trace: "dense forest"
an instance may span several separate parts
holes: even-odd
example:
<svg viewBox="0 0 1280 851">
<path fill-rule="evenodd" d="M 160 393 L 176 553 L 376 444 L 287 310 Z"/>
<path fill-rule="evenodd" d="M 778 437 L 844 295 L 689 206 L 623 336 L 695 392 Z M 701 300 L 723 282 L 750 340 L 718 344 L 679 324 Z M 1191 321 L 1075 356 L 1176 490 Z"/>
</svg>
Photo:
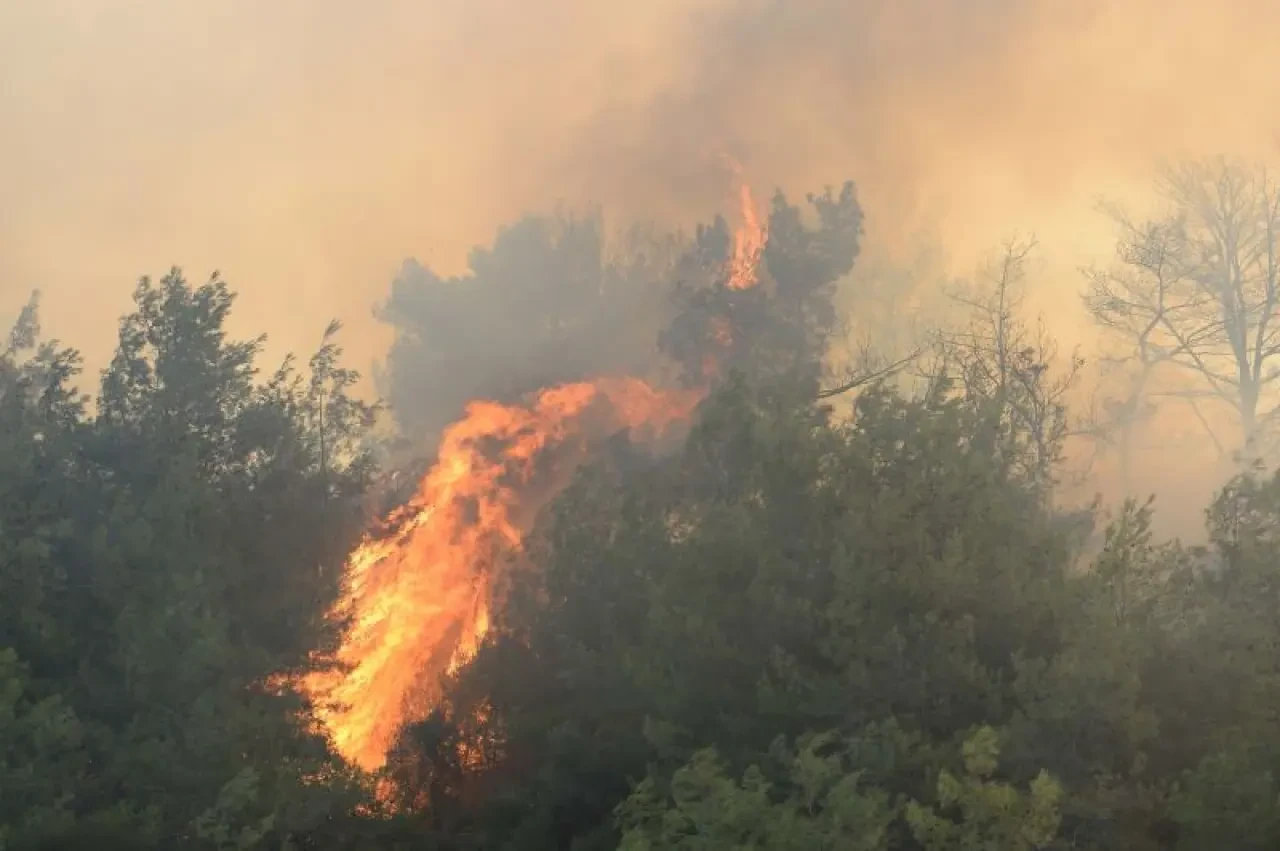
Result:
<svg viewBox="0 0 1280 851">
<path fill-rule="evenodd" d="M 1259 464 L 1268 398 L 1278 214 L 1267 185 L 1236 169 L 1179 171 L 1184 203 L 1166 219 L 1120 224 L 1116 265 L 1090 275 L 1083 297 L 1106 328 L 1138 346 L 1114 410 L 1131 409 L 1159 370 L 1199 377 L 1241 414 L 1241 468 L 1205 510 L 1206 546 L 1153 539 L 1153 503 L 1140 496 L 1109 512 L 1057 500 L 1065 441 L 1082 432 L 1125 450 L 1130 419 L 1078 425 L 1066 399 L 1081 366 L 1016 309 L 1028 245 L 1011 244 L 965 298 L 965 318 L 907 348 L 835 363 L 831 349 L 847 326 L 834 297 L 858 262 L 864 219 L 852 183 L 794 203 L 779 192 L 768 206 L 755 287 L 733 283 L 734 229 L 720 218 L 688 237 L 639 233 L 609 241 L 596 217 L 532 216 L 503 230 L 457 279 L 408 263 L 378 313 L 397 333 L 380 380 L 387 408 L 363 401 L 359 376 L 344 366 L 336 322 L 308 361 L 263 368 L 261 339 L 231 340 L 225 327 L 235 296 L 223 280 L 142 279 L 94 395 L 81 394 L 77 352 L 42 337 L 35 298 L 19 315 L 0 359 L 0 849 L 921 849 L 1273 849 L 1280 846 L 1280 481 Z M 379 772 L 355 769 L 337 754 L 297 681 L 328 665 L 347 624 L 328 616 L 343 587 L 345 559 L 374 519 L 405 500 L 448 426 L 474 397 L 512 403 L 545 385 L 619 373 L 705 392 L 678 445 L 654 448 L 622 431 L 599 443 L 536 520 L 477 652 L 447 677 L 429 713 L 403 728 Z M 1255 346 L 1224 349 L 1248 368 L 1231 391 L 1211 332 Z M 1214 187 L 1235 206 L 1197 205 Z"/>
</svg>

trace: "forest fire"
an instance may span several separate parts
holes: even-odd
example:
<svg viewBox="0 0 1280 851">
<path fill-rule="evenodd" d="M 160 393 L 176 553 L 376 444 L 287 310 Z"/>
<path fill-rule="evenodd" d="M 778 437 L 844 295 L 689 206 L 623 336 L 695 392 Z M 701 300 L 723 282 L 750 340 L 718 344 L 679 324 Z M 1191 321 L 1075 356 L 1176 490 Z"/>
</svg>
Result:
<svg viewBox="0 0 1280 851">
<path fill-rule="evenodd" d="M 742 167 L 732 158 L 724 157 L 739 181 L 738 197 L 740 221 L 732 235 L 732 252 L 726 265 L 724 282 L 727 288 L 740 291 L 754 288 L 759 282 L 759 267 L 768 238 L 767 229 L 755 201 L 749 184 L 742 180 Z M 709 329 L 710 338 L 719 352 L 704 354 L 701 371 L 704 379 L 711 380 L 721 372 L 720 356 L 734 345 L 733 323 L 728 315 L 717 315 L 710 318 Z"/>
<path fill-rule="evenodd" d="M 749 185 L 743 181 L 740 187 L 739 194 L 740 210 L 742 221 L 739 227 L 735 230 L 727 286 L 732 289 L 742 290 L 754 287 L 758 281 L 758 265 L 763 253 L 767 240 L 767 230 L 761 218 Z"/>
<path fill-rule="evenodd" d="M 387 521 L 383 536 L 371 536 L 348 558 L 345 594 L 334 614 L 351 620 L 336 656 L 344 670 L 309 675 L 301 686 L 316 703 L 318 716 L 344 758 L 370 771 L 381 766 L 398 730 L 407 722 L 426 717 L 441 675 L 454 671 L 474 651 L 488 629 L 493 593 L 509 554 L 517 550 L 538 509 L 552 497 L 592 443 L 623 428 L 660 437 L 673 423 L 687 419 L 700 395 L 692 391 L 663 393 L 637 379 L 623 378 L 565 385 L 541 391 L 527 406 L 477 402 L 444 434 L 436 463 L 422 481 L 417 495 Z"/>
<path fill-rule="evenodd" d="M 541 508 L 567 483 L 569 474 L 603 438 L 625 428 L 638 438 L 662 436 L 673 425 L 688 419 L 704 391 L 658 391 L 636 378 L 609 378 L 542 389 L 526 404 L 506 405 L 478 400 L 444 433 L 435 463 L 423 479 L 414 498 L 367 538 L 348 558 L 343 596 L 332 614 L 348 624 L 335 657 L 337 669 L 310 674 L 299 683 L 341 756 L 370 772 L 381 767 L 401 727 L 426 717 L 439 696 L 440 677 L 453 672 L 474 653 L 488 630 L 498 586 Z M 741 219 L 724 273 L 726 286 L 740 291 L 754 286 L 767 235 L 748 185 L 742 183 L 739 193 Z M 714 317 L 712 331 L 718 345 L 727 348 L 734 342 L 729 317 Z"/>
</svg>

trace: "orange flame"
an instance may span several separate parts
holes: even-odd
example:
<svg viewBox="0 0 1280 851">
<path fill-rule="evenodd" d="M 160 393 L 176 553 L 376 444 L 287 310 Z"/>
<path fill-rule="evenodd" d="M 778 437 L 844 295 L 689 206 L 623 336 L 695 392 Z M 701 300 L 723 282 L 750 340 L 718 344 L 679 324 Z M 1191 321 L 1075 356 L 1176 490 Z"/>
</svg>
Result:
<svg viewBox="0 0 1280 851">
<path fill-rule="evenodd" d="M 495 585 L 540 508 L 567 482 L 566 475 L 605 430 L 649 428 L 656 436 L 690 415 L 700 395 L 693 391 L 662 393 L 633 378 L 569 384 L 541 391 L 527 406 L 476 401 L 444 435 L 435 465 L 424 478 L 414 499 L 388 519 L 389 535 L 368 538 L 351 554 L 346 567 L 346 587 L 334 613 L 350 623 L 335 657 L 340 669 L 309 674 L 299 684 L 316 705 L 317 716 L 342 757 L 370 771 L 382 766 L 399 730 L 407 723 L 425 718 L 438 694 L 440 675 L 453 672 L 474 653 L 488 630 Z"/>
<path fill-rule="evenodd" d="M 754 201 L 750 187 L 742 178 L 742 167 L 734 160 L 726 155 L 724 158 L 740 182 L 739 195 L 741 223 L 734 229 L 732 255 L 728 258 L 725 282 L 729 289 L 742 291 L 755 287 L 759 283 L 758 269 L 768 238 L 767 229 Z M 711 316 L 708 328 L 713 349 L 702 356 L 701 376 L 709 381 L 722 372 L 724 354 L 733 347 L 734 329 L 730 315 Z"/>
<path fill-rule="evenodd" d="M 410 502 L 387 519 L 379 534 L 368 536 L 347 560 L 343 595 L 331 614 L 348 624 L 334 657 L 335 669 L 306 674 L 296 684 L 315 704 L 316 717 L 344 759 L 369 771 L 381 768 L 402 726 L 425 718 L 438 698 L 441 676 L 456 672 L 477 650 L 489 629 L 495 594 L 538 513 L 568 481 L 567 476 L 607 430 L 649 428 L 655 437 L 689 416 L 703 391 L 659 392 L 636 378 L 614 378 L 543 389 L 526 406 L 474 401 L 461 419 L 444 433 L 436 461 Z M 733 236 L 733 252 L 727 263 L 727 287 L 740 291 L 756 286 L 767 230 L 738 164 L 729 160 L 739 180 L 740 223 Z M 710 330 L 715 344 L 725 350 L 734 343 L 731 317 L 715 316 Z M 718 356 L 708 355 L 703 364 L 707 380 L 719 373 Z"/>
<path fill-rule="evenodd" d="M 739 208 L 741 220 L 733 235 L 733 254 L 729 261 L 727 287 L 737 290 L 750 289 L 758 284 L 758 267 L 767 243 L 767 227 L 755 202 L 749 184 L 742 180 L 742 168 L 730 158 L 730 165 L 740 182 L 739 193 Z"/>
</svg>

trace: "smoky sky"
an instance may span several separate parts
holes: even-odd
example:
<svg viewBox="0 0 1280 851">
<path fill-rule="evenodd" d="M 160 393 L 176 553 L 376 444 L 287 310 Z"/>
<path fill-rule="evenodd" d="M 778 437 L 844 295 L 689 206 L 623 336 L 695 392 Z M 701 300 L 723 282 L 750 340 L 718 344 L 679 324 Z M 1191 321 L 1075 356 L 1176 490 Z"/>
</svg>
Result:
<svg viewBox="0 0 1280 851">
<path fill-rule="evenodd" d="M 473 244 L 489 242 L 497 225 L 558 202 L 600 202 L 611 217 L 688 221 L 726 203 L 724 178 L 711 164 L 718 151 L 736 154 L 757 183 L 801 192 L 850 177 L 858 180 L 872 239 L 891 242 L 928 227 L 961 259 L 983 250 L 1013 228 L 1039 231 L 1047 248 L 1071 260 L 1093 237 L 1092 197 L 1141 181 L 1154 158 L 1188 152 L 1269 153 L 1274 147 L 1279 89 L 1273 39 L 1280 8 L 1264 0 L 1184 2 L 1069 0 L 662 0 L 631 4 L 562 0 L 387 0 L 369 5 L 330 0 L 171 2 L 166 0 L 0 0 L 0 279 L 6 308 L 35 286 L 46 291 L 46 325 L 100 363 L 136 276 L 179 263 L 195 278 L 218 267 L 243 295 L 237 321 L 244 330 L 266 329 L 280 349 L 311 347 L 331 315 L 348 321 L 350 349 L 367 362 L 387 345 L 371 312 L 406 256 L 457 272 Z"/>
<path fill-rule="evenodd" d="M 610 220 L 689 224 L 733 203 L 717 155 L 734 154 L 765 198 L 776 185 L 795 195 L 853 177 L 867 215 L 867 254 L 911 250 L 911 240 L 926 232 L 961 270 L 1013 231 L 1038 233 L 1049 269 L 1041 295 L 1060 334 L 1081 336 L 1077 265 L 1108 251 L 1108 227 L 1093 209 L 1097 196 L 1137 196 L 1159 159 L 1220 152 L 1265 158 L 1276 154 L 1280 91 L 1275 42 L 1280 6 L 1270 0 L 653 0 L 628 4 L 572 0 L 273 0 L 0 0 L 0 316 L 14 314 L 32 287 L 44 290 L 45 329 L 84 349 L 91 367 L 103 364 L 136 277 L 180 264 L 194 280 L 217 268 L 241 294 L 234 331 L 270 333 L 272 353 L 313 348 L 330 317 L 345 320 L 347 349 L 364 370 L 387 351 L 391 332 L 372 315 L 407 257 L 448 275 L 462 271 L 469 250 L 527 211 L 598 202 Z"/>
</svg>

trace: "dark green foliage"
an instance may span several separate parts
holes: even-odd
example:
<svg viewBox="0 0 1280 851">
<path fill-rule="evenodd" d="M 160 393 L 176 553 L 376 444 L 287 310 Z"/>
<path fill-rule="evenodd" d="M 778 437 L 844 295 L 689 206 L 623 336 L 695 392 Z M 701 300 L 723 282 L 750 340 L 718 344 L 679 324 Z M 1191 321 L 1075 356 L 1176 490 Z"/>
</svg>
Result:
<svg viewBox="0 0 1280 851">
<path fill-rule="evenodd" d="M 768 218 L 768 240 L 752 287 L 738 290 L 729 286 L 728 264 L 734 247 L 726 220 L 718 217 L 711 226 L 699 227 L 694 245 L 677 269 L 678 284 L 674 292 L 675 316 L 659 338 L 660 348 L 681 367 L 686 382 L 699 385 L 708 379 L 711 365 L 721 374 L 736 370 L 756 386 L 783 377 L 813 392 L 822 373 L 822 360 L 839 318 L 833 305 L 836 282 L 851 270 L 860 248 L 863 216 L 851 181 L 837 193 L 832 190 L 806 197 L 812 211 L 802 211 L 779 192 L 773 197 Z"/>
<path fill-rule="evenodd" d="M 628 851 L 754 847 L 780 849 L 842 848 L 851 851 L 879 851 L 888 847 L 889 826 L 894 817 L 887 794 L 863 782 L 863 768 L 849 759 L 856 754 L 856 747 L 832 749 L 829 737 L 809 737 L 797 755 L 788 754 L 780 742 L 774 756 L 784 767 L 780 784 L 772 784 L 758 766 L 749 766 L 739 783 L 724 776 L 724 767 L 712 749 L 698 752 L 671 776 L 668 795 L 672 804 L 668 807 L 651 780 L 642 781 L 619 809 L 618 818 L 624 833 L 619 847 Z"/>
<path fill-rule="evenodd" d="M 471 770 L 449 774 L 446 755 L 402 742 L 465 833 L 483 832 L 492 848 L 780 848 L 796 847 L 1157 849 L 1207 847 L 1225 835 L 1238 848 L 1273 844 L 1276 638 L 1270 568 L 1280 561 L 1277 486 L 1245 479 L 1229 488 L 1211 513 L 1212 553 L 1151 541 L 1151 505 L 1130 504 L 1110 523 L 1102 550 L 1084 571 L 1078 563 L 1081 516 L 1055 508 L 1051 498 L 1064 416 L 1047 346 L 1020 348 L 1013 394 L 974 376 L 999 375 L 998 353 L 975 346 L 957 354 L 958 381 L 943 370 L 917 399 L 871 386 L 843 421 L 813 403 L 812 384 L 736 376 L 708 398 L 681 453 L 661 460 L 624 445 L 582 473 L 560 500 L 532 551 L 540 570 L 519 577 L 497 632 L 452 686 L 433 733 L 436 745 L 456 735 L 485 753 Z M 800 756 L 779 756 L 780 743 L 795 742 Z"/>
<path fill-rule="evenodd" d="M 323 741 L 304 732 L 293 716 L 304 707 L 269 678 L 308 666 L 310 651 L 328 641 L 323 614 L 336 592 L 340 564 L 360 521 L 359 504 L 370 468 L 360 444 L 374 412 L 348 395 L 356 376 L 341 369 L 329 333 L 308 377 L 284 367 L 264 385 L 253 381 L 258 342 L 230 342 L 222 329 L 233 298 L 221 280 L 191 287 L 175 269 L 157 285 L 143 279 L 135 294 L 136 310 L 122 321 L 116 356 L 104 374 L 94 419 L 68 386 L 77 359 L 51 345 L 32 350 L 37 338 L 34 305 L 20 318 L 0 370 L 0 416 L 5 422 L 0 453 L 0 710 L 0 824 L 4 847 L 108 848 L 116 836 L 120 847 L 246 848 L 272 846 L 325 825 L 332 813 L 350 808 L 358 791 L 335 765 Z"/>
<path fill-rule="evenodd" d="M 759 288 L 731 291 L 721 276 L 730 238 L 723 221 L 701 231 L 680 268 L 686 283 L 669 307 L 640 286 L 659 277 L 653 257 L 606 262 L 597 222 L 527 220 L 474 258 L 468 292 L 429 276 L 400 284 L 386 310 L 402 332 L 390 364 L 406 427 L 428 432 L 470 395 L 510 396 L 541 382 L 638 368 L 639 332 L 601 365 L 567 352 L 573 341 L 608 342 L 643 304 L 647 339 L 670 317 L 662 345 L 693 384 L 705 383 L 704 357 L 722 357 L 687 441 L 661 458 L 618 437 L 578 474 L 535 531 L 482 651 L 451 680 L 435 713 L 403 731 L 384 772 L 391 794 L 381 800 L 310 731 L 308 709 L 277 675 L 307 671 L 337 634 L 325 615 L 339 588 L 341 563 L 365 520 L 373 471 L 369 432 L 376 410 L 358 400 L 330 325 L 305 371 L 288 362 L 262 380 L 255 369 L 261 343 L 225 337 L 233 295 L 218 278 L 194 287 L 175 270 L 157 283 L 141 281 L 94 408 L 72 389 L 79 356 L 40 339 L 35 299 L 22 313 L 0 357 L 0 851 L 15 849 L 775 849 L 1104 849 L 1189 851 L 1280 848 L 1280 477 L 1241 475 L 1207 510 L 1210 544 L 1199 551 L 1151 539 L 1152 504 L 1128 503 L 1108 525 L 1100 551 L 1084 565 L 1078 543 L 1092 516 L 1053 503 L 1073 359 L 1059 370 L 1050 340 L 1021 325 L 1006 296 L 1021 271 L 1015 246 L 967 329 L 944 340 L 940 366 L 915 397 L 871 383 L 841 412 L 814 401 L 835 317 L 831 289 L 856 259 L 862 217 L 850 188 L 810 199 L 812 216 L 776 197 Z M 458 359 L 475 356 L 476 386 L 451 383 Z M 509 349 L 487 361 L 479 348 L 499 337 Z M 728 349 L 711 337 L 719 320 L 730 324 Z M 447 390 L 419 408 L 404 400 Z"/>
<path fill-rule="evenodd" d="M 502 727 L 511 764 L 537 767 L 510 780 L 531 819 L 548 830 L 520 847 L 546 847 L 565 840 L 552 813 L 571 811 L 577 820 L 610 824 L 613 799 L 631 777 L 688 759 L 694 746 L 715 746 L 736 773 L 766 752 L 774 738 L 891 720 L 942 741 L 982 722 L 1008 723 L 1015 717 L 1018 654 L 1041 659 L 1059 652 L 1062 642 L 1053 606 L 1065 587 L 1066 543 L 1026 487 L 1011 478 L 995 419 L 961 401 L 938 397 L 908 404 L 880 391 L 861 397 L 852 426 L 835 426 L 810 405 L 789 404 L 732 383 L 709 402 L 681 457 L 625 472 L 620 464 L 590 472 L 561 500 L 540 579 L 545 603 L 510 609 L 506 635 L 479 655 L 457 694 L 485 696 Z M 919 774 L 892 779 L 887 792 L 921 794 Z"/>
</svg>

